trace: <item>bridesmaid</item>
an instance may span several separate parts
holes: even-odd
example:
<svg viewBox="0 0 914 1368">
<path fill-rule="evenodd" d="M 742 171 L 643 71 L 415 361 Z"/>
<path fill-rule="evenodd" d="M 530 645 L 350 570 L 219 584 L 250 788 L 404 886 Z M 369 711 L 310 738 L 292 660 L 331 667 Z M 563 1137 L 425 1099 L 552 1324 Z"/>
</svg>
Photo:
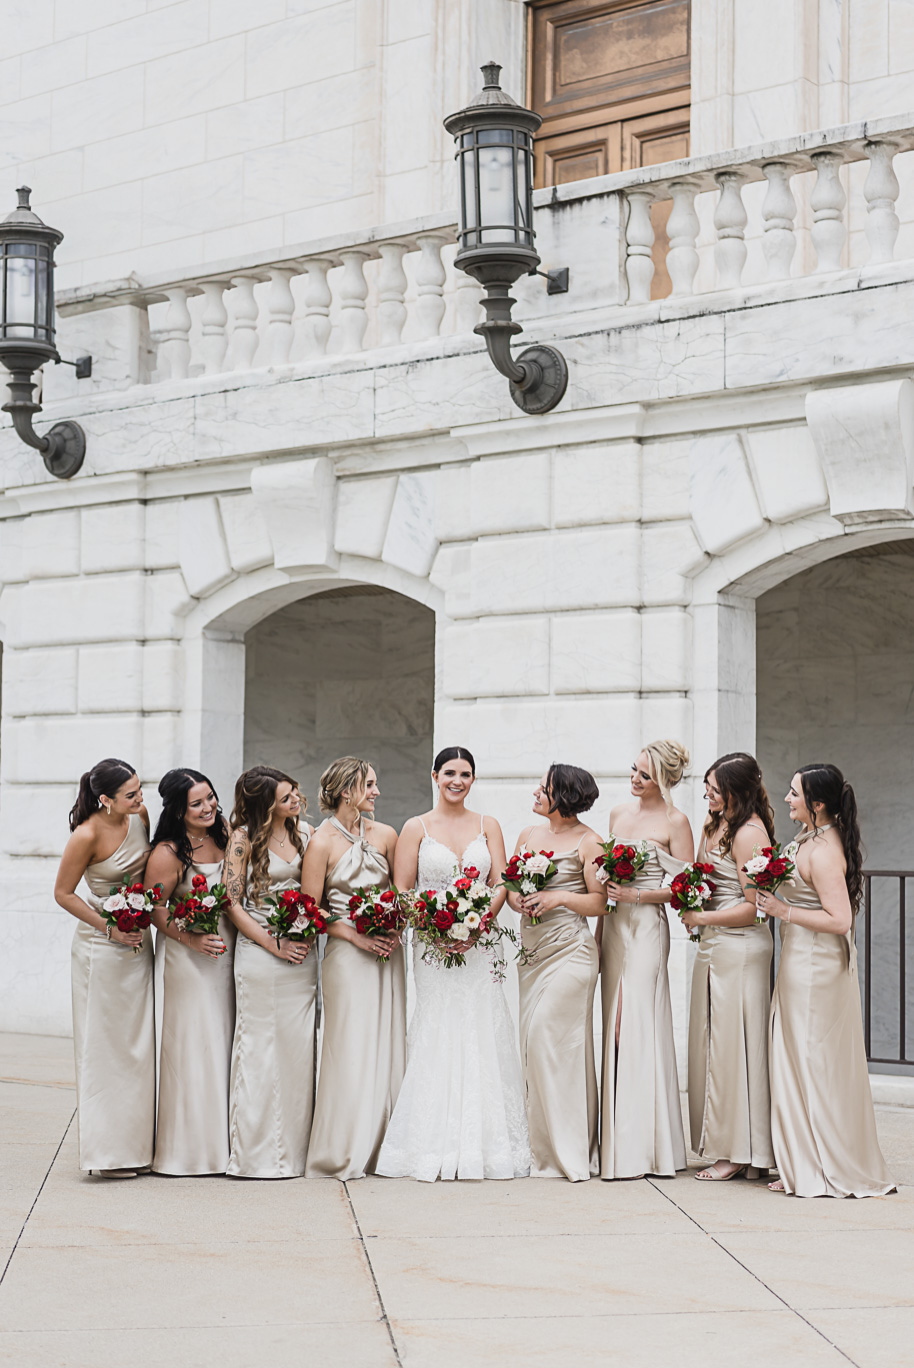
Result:
<svg viewBox="0 0 914 1368">
<path fill-rule="evenodd" d="M 766 923 L 757 923 L 756 894 L 741 869 L 756 849 L 774 840 L 774 817 L 756 759 L 742 752 L 722 756 L 704 775 L 710 813 L 703 830 L 698 859 L 713 864 L 716 892 L 703 910 L 682 917 L 687 928 L 700 927 L 701 937 L 693 970 L 690 1008 L 688 1089 L 692 1149 L 703 1158 L 716 1161 L 695 1174 L 695 1178 L 722 1182 L 743 1173 L 750 1179 L 773 1166 L 767 1055 L 767 1026 L 770 998 L 770 964 L 774 946 Z"/>
<path fill-rule="evenodd" d="M 631 790 L 634 801 L 612 809 L 610 830 L 619 841 L 649 843 L 649 857 L 632 885 L 607 884 L 606 893 L 617 906 L 607 907 L 595 933 L 601 950 L 603 1025 L 601 1175 L 603 1179 L 643 1177 L 647 1173 L 670 1176 L 687 1167 L 674 1039 L 668 972 L 670 929 L 665 907 L 672 894 L 661 886 L 667 872 L 693 860 L 694 840 L 688 818 L 672 804 L 671 791 L 681 780 L 690 757 L 687 750 L 676 741 L 660 740 L 645 746 L 632 767 Z"/>
<path fill-rule="evenodd" d="M 862 893 L 862 853 L 854 791 L 834 764 L 805 765 L 793 777 L 786 800 L 793 820 L 803 825 L 794 886 L 789 888 L 789 899 L 759 892 L 758 909 L 781 920 L 781 953 L 770 1018 L 770 1064 L 773 1148 L 780 1179 L 768 1187 L 805 1197 L 882 1196 L 895 1189 L 878 1143 L 864 1046 L 854 938 L 856 916 Z"/>
<path fill-rule="evenodd" d="M 302 804 L 296 784 L 287 774 L 266 766 L 255 766 L 237 780 L 224 878 L 231 902 L 230 916 L 238 931 L 234 960 L 236 1019 L 231 1062 L 229 1121 L 231 1151 L 226 1171 L 230 1176 L 256 1178 L 301 1177 L 304 1173 L 312 1117 L 317 978 L 317 956 L 309 942 L 277 941 L 268 930 L 265 897 L 299 887 L 303 855 L 311 829 L 299 822 Z"/>
<path fill-rule="evenodd" d="M 163 897 L 152 917 L 157 930 L 157 951 L 163 958 L 162 997 L 162 1032 L 159 1065 L 159 1091 L 153 1172 L 174 1175 L 223 1174 L 229 1160 L 228 1095 L 235 1012 L 233 958 L 235 925 L 223 914 L 217 936 L 181 931 L 167 923 L 167 901 L 191 894 L 193 877 L 203 876 L 209 889 L 221 882 L 229 829 L 209 779 L 194 769 L 178 769 L 167 772 L 157 787 L 163 803 L 147 868 L 147 883 L 162 885 Z"/>
<path fill-rule="evenodd" d="M 322 971 L 324 1024 L 319 1078 L 307 1176 L 351 1179 L 375 1172 L 383 1139 L 405 1072 L 405 958 L 398 936 L 367 937 L 358 933 L 348 918 L 350 896 L 359 888 L 389 888 L 397 839 L 394 829 L 373 820 L 379 790 L 374 769 L 363 759 L 344 757 L 333 762 L 320 778 L 320 807 L 331 816 L 318 829 L 305 855 L 302 889 L 342 918 L 330 925 Z"/>
<path fill-rule="evenodd" d="M 55 885 L 55 901 L 77 919 L 71 957 L 72 994 L 80 1169 L 111 1177 L 133 1177 L 152 1163 L 155 1119 L 155 1044 L 152 936 L 147 932 L 124 933 L 109 926 L 99 910 L 114 886 L 142 881 L 149 852 L 149 825 L 138 775 L 127 762 L 109 757 L 81 776 L 77 800 L 69 816 L 71 834 L 61 861 Z M 83 876 L 91 893 L 86 901 L 75 892 Z"/>
<path fill-rule="evenodd" d="M 543 891 L 525 896 L 509 893 L 510 905 L 523 914 L 522 942 L 532 959 L 518 966 L 521 1059 L 524 1073 L 531 1157 L 531 1175 L 584 1181 L 598 1173 L 598 1098 L 594 1056 L 593 1001 L 599 967 L 598 947 L 585 919 L 601 914 L 606 901 L 594 861 L 601 851 L 598 834 L 579 820 L 579 814 L 590 810 L 600 793 L 591 773 L 571 765 L 552 764 L 535 792 L 533 810 L 542 821 L 524 829 L 514 849 L 551 850 L 558 871 Z"/>
</svg>

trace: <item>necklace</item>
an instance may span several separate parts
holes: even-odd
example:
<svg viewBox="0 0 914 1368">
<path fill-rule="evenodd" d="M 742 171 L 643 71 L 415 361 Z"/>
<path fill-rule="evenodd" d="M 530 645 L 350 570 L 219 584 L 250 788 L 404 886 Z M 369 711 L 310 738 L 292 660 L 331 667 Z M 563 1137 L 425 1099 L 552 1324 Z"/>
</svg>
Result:
<svg viewBox="0 0 914 1368">
<path fill-rule="evenodd" d="M 275 832 L 271 835 L 271 840 L 275 842 L 279 848 L 279 849 L 283 849 L 286 843 L 287 835 L 281 840 L 276 836 Z"/>
<path fill-rule="evenodd" d="M 206 837 L 204 836 L 200 838 L 200 840 L 195 842 L 192 838 L 189 838 L 193 849 L 198 849 L 204 844 Z"/>
</svg>

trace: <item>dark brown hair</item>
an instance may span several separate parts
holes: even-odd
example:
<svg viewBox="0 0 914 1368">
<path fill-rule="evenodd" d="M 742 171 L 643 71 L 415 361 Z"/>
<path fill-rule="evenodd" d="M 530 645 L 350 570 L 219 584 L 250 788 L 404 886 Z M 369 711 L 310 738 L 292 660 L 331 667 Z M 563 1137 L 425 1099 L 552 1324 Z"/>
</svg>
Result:
<svg viewBox="0 0 914 1368">
<path fill-rule="evenodd" d="M 554 762 L 550 766 L 546 776 L 545 789 L 550 801 L 552 810 L 567 818 L 589 810 L 599 797 L 599 789 L 593 776 L 587 771 L 576 766 Z"/>
<path fill-rule="evenodd" d="M 159 782 L 158 791 L 163 801 L 163 808 L 152 839 L 153 847 L 162 842 L 172 843 L 185 871 L 193 862 L 193 850 L 185 824 L 189 790 L 199 783 L 206 784 L 212 791 L 217 803 L 217 812 L 210 834 L 217 847 L 224 851 L 228 845 L 229 830 L 214 788 L 207 776 L 193 769 L 174 769 L 167 772 Z"/>
<path fill-rule="evenodd" d="M 259 907 L 268 886 L 269 851 L 268 847 L 278 786 L 286 782 L 297 788 L 297 783 L 291 776 L 272 767 L 260 765 L 245 771 L 236 782 L 233 811 L 230 820 L 232 829 L 245 828 L 251 848 L 252 895 L 255 906 Z M 304 847 L 298 824 L 291 816 L 283 823 L 300 857 L 304 855 Z M 302 798 L 302 809 L 307 805 Z"/>
<path fill-rule="evenodd" d="M 817 828 L 813 803 L 821 801 L 827 815 L 834 821 L 842 841 L 846 863 L 846 884 L 852 908 L 857 911 L 862 897 L 864 853 L 862 847 L 855 793 L 851 785 L 845 780 L 842 772 L 834 764 L 816 763 L 801 767 L 797 772 L 801 781 L 804 803 L 811 816 L 814 832 Z"/>
<path fill-rule="evenodd" d="M 69 814 L 69 825 L 71 833 L 99 809 L 102 795 L 114 798 L 120 788 L 136 774 L 136 770 L 127 762 L 114 758 L 108 758 L 102 760 L 81 776 L 77 800 Z"/>
<path fill-rule="evenodd" d="M 775 826 L 774 815 L 757 760 L 749 753 L 737 752 L 724 755 L 714 762 L 704 774 L 705 783 L 713 772 L 723 802 L 722 811 L 718 814 L 710 813 L 703 829 L 706 845 L 720 826 L 719 850 L 723 854 L 730 854 L 734 835 L 754 816 L 760 818 L 770 841 L 774 841 Z"/>
</svg>

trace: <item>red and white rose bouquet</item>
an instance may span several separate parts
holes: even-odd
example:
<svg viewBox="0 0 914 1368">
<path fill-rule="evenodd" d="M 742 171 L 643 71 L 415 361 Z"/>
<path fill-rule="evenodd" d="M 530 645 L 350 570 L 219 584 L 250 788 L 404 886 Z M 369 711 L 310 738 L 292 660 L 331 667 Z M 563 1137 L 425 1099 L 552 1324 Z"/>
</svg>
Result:
<svg viewBox="0 0 914 1368">
<path fill-rule="evenodd" d="M 349 920 L 353 922 L 358 933 L 370 937 L 382 935 L 399 934 L 406 924 L 406 912 L 401 902 L 401 896 L 395 886 L 383 891 L 377 886 L 361 890 L 349 899 Z M 389 962 L 390 954 L 377 956 L 383 962 Z"/>
<path fill-rule="evenodd" d="M 542 891 L 558 870 L 553 858 L 554 852 L 524 850 L 512 856 L 506 867 L 501 881 L 504 887 L 525 896 L 538 891 Z M 540 917 L 529 915 L 529 922 L 534 925 L 539 923 Z"/>
<path fill-rule="evenodd" d="M 194 875 L 192 882 L 192 889 L 190 893 L 169 903 L 168 922 L 176 927 L 180 932 L 189 931 L 194 933 L 218 935 L 220 915 L 228 910 L 230 902 L 225 885 L 221 883 L 216 884 L 210 889 L 205 875 Z"/>
<path fill-rule="evenodd" d="M 799 843 L 793 840 L 782 849 L 780 842 L 775 842 L 768 846 L 754 848 L 753 855 L 742 868 L 742 872 L 747 873 L 749 885 L 757 889 L 774 894 L 783 884 L 793 884 Z M 764 923 L 768 918 L 759 914 L 756 918 L 756 924 Z"/>
<path fill-rule="evenodd" d="M 598 879 L 604 883 L 614 882 L 620 884 L 629 884 L 634 882 L 649 857 L 649 846 L 646 840 L 638 842 L 617 842 L 612 832 L 606 842 L 601 844 L 602 854 L 593 861 L 598 867 Z M 608 898 L 607 905 L 614 907 L 612 900 Z"/>
<path fill-rule="evenodd" d="M 416 889 L 405 895 L 411 925 L 423 946 L 423 961 L 448 968 L 465 966 L 467 952 L 478 944 L 491 951 L 492 975 L 499 982 L 504 976 L 504 960 L 495 952 L 500 942 L 506 939 L 516 944 L 518 939 L 511 929 L 499 926 L 491 906 L 494 890 L 483 881 L 478 870 L 470 866 L 454 877 L 445 890 L 437 891 Z"/>
<path fill-rule="evenodd" d="M 162 898 L 163 890 L 161 885 L 156 885 L 147 890 L 141 881 L 130 885 L 112 886 L 109 896 L 102 903 L 102 915 L 111 929 L 115 928 L 126 934 L 142 931 L 150 926 L 152 909 Z M 133 946 L 134 954 L 140 953 L 141 946 Z"/>
<path fill-rule="evenodd" d="M 312 897 L 298 890 L 285 890 L 264 899 L 265 904 L 275 909 L 267 918 L 267 924 L 276 940 L 286 939 L 303 942 L 325 932 L 329 924 L 340 919 L 339 915 L 326 911 L 320 907 Z"/>
<path fill-rule="evenodd" d="M 694 862 L 685 865 L 681 871 L 675 875 L 670 884 L 672 894 L 671 905 L 681 918 L 688 911 L 700 911 L 711 898 L 716 890 L 716 885 L 708 876 L 714 872 L 714 866 L 708 863 Z M 692 928 L 689 933 L 691 941 L 700 941 L 700 928 Z"/>
</svg>

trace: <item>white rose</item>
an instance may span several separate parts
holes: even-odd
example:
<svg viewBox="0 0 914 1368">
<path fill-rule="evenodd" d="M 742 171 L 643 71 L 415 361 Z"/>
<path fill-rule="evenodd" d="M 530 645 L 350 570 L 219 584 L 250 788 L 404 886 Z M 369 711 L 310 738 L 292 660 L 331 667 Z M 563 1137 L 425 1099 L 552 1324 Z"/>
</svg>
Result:
<svg viewBox="0 0 914 1368">
<path fill-rule="evenodd" d="M 549 867 L 550 861 L 544 854 L 538 854 L 530 858 L 526 863 L 526 867 L 528 872 L 535 875 L 545 875 Z"/>
<path fill-rule="evenodd" d="M 746 870 L 747 874 L 755 874 L 765 869 L 768 863 L 767 857 L 761 856 L 756 856 L 747 861 Z"/>
<path fill-rule="evenodd" d="M 711 891 L 707 884 L 703 883 L 698 888 L 697 893 L 700 900 L 707 900 L 712 896 Z"/>
<path fill-rule="evenodd" d="M 603 867 L 599 867 L 596 876 L 598 881 L 606 885 L 610 880 L 610 876 Z"/>
<path fill-rule="evenodd" d="M 478 913 L 472 911 L 467 914 L 463 924 L 471 930 L 475 929 L 480 925 L 481 919 Z"/>
<path fill-rule="evenodd" d="M 523 878 L 521 882 L 521 892 L 526 895 L 536 891 L 536 885 L 530 878 Z"/>
<path fill-rule="evenodd" d="M 201 905 L 206 908 L 211 908 L 215 906 L 216 902 L 216 898 L 211 894 L 201 899 Z"/>
<path fill-rule="evenodd" d="M 470 936 L 470 929 L 464 921 L 463 923 L 455 923 L 450 930 L 448 934 L 450 939 L 461 942 L 469 940 Z"/>
<path fill-rule="evenodd" d="M 290 928 L 292 932 L 301 933 L 307 931 L 310 925 L 310 919 L 303 914 L 299 914 Z"/>
<path fill-rule="evenodd" d="M 135 910 L 143 910 L 146 904 L 145 895 L 138 893 L 130 893 L 127 898 L 127 904 Z"/>
<path fill-rule="evenodd" d="M 102 904 L 105 911 L 112 912 L 117 912 L 126 909 L 128 904 L 126 900 L 122 894 L 118 893 L 108 897 Z"/>
</svg>

